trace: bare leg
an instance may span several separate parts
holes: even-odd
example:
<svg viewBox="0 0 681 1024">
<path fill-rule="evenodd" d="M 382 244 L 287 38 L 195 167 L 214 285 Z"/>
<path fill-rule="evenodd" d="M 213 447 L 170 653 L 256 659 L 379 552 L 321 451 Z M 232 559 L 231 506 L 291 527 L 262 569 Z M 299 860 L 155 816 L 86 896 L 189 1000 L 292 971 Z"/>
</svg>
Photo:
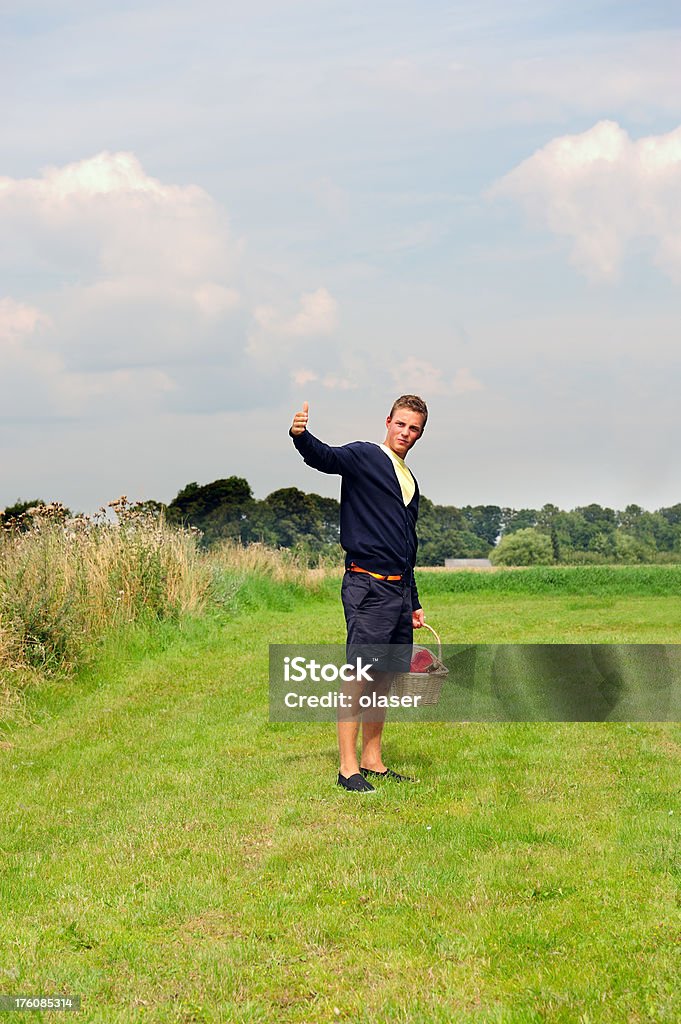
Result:
<svg viewBox="0 0 681 1024">
<path fill-rule="evenodd" d="M 384 772 L 386 768 L 383 762 L 381 748 L 382 734 L 385 722 L 386 708 L 373 708 L 363 714 L 362 721 L 362 745 L 361 766 L 378 772 Z M 373 692 L 380 696 L 387 696 L 393 679 L 393 673 L 383 672 L 376 672 Z"/>
<path fill-rule="evenodd" d="M 359 697 L 363 694 L 364 684 L 354 680 L 345 683 L 339 691 L 346 696 L 347 707 L 338 709 L 337 722 L 337 729 L 340 760 L 340 772 L 343 777 L 348 778 L 359 772 L 359 763 L 357 757 L 357 741 L 361 716 L 362 712 L 359 703 Z"/>
</svg>

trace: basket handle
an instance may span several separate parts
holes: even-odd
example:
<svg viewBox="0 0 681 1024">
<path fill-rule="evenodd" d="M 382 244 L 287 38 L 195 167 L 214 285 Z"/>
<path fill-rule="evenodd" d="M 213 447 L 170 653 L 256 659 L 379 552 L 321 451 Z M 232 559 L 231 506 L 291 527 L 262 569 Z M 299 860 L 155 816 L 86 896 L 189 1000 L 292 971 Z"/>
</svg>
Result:
<svg viewBox="0 0 681 1024">
<path fill-rule="evenodd" d="M 423 627 L 427 628 L 434 636 L 437 642 L 438 646 L 438 658 L 441 662 L 442 646 L 440 638 L 438 634 L 433 627 L 426 622 L 423 622 Z"/>
</svg>

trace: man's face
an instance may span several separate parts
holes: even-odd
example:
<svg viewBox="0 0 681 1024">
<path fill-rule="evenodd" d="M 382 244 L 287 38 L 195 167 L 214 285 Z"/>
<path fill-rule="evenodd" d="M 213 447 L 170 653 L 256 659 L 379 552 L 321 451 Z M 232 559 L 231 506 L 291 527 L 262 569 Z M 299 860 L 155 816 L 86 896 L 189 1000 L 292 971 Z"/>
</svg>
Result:
<svg viewBox="0 0 681 1024">
<path fill-rule="evenodd" d="M 424 416 L 420 413 L 405 407 L 398 407 L 392 417 L 386 419 L 387 432 L 384 444 L 402 459 L 407 453 L 421 435 L 424 423 Z"/>
</svg>

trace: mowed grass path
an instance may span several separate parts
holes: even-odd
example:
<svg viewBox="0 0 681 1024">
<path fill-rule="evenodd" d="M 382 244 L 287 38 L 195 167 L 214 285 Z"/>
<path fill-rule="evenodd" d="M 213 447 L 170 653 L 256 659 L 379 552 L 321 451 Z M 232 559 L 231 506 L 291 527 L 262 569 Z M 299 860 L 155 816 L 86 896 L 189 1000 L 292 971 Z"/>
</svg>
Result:
<svg viewBox="0 0 681 1024">
<path fill-rule="evenodd" d="M 392 725 L 386 729 L 385 759 L 421 778 L 419 786 L 381 785 L 375 797 L 356 798 L 337 789 L 334 726 L 270 724 L 267 720 L 267 643 L 342 641 L 342 617 L 334 583 L 316 597 L 275 590 L 244 599 L 236 617 L 216 614 L 110 644 L 97 667 L 69 684 L 55 683 L 29 701 L 34 722 L 1 734 L 0 993 L 71 993 L 83 997 L 81 1020 L 185 1022 L 509 1022 L 677 1022 L 681 1017 L 678 986 L 681 944 L 679 767 L 681 727 L 671 724 Z M 677 642 L 680 615 L 678 598 L 426 594 L 422 597 L 429 617 L 448 641 Z M 28 1013 L 21 1019 L 60 1019 L 54 1014 Z"/>
</svg>

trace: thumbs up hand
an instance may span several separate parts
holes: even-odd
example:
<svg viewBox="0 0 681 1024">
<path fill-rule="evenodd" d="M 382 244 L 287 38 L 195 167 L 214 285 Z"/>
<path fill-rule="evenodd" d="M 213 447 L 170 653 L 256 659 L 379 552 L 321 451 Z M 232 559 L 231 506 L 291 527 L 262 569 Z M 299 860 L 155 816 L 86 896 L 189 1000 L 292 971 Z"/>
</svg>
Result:
<svg viewBox="0 0 681 1024">
<path fill-rule="evenodd" d="M 302 411 L 296 413 L 294 417 L 291 429 L 291 433 L 295 436 L 302 434 L 305 431 L 308 420 L 308 401 L 303 402 Z"/>
</svg>

